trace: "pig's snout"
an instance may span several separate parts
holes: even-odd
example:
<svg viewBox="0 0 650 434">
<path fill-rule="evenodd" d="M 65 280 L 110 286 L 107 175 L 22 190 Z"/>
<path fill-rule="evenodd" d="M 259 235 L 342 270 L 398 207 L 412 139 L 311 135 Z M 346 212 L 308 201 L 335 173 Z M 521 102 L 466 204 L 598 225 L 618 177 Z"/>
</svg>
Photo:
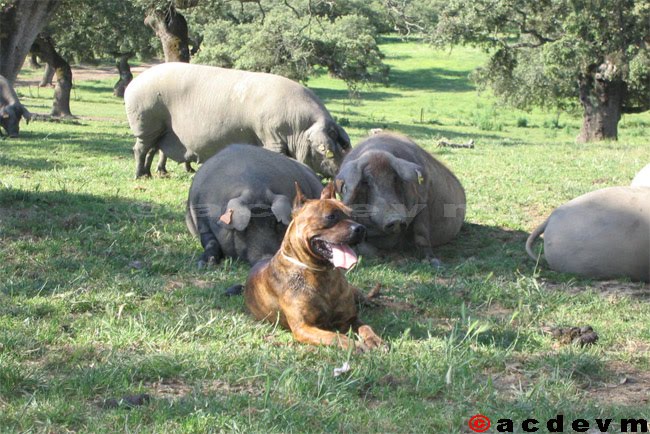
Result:
<svg viewBox="0 0 650 434">
<path fill-rule="evenodd" d="M 406 229 L 407 225 L 406 219 L 398 216 L 386 219 L 382 228 L 385 233 L 398 233 L 403 231 Z"/>
</svg>

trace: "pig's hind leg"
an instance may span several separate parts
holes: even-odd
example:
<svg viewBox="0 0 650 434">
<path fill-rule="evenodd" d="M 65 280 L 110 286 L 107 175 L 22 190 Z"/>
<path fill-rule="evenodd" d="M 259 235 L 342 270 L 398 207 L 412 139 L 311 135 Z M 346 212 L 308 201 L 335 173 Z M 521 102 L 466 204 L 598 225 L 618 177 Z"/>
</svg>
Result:
<svg viewBox="0 0 650 434">
<path fill-rule="evenodd" d="M 136 171 L 135 178 L 137 179 L 143 177 L 151 177 L 150 167 L 151 165 L 152 154 L 155 153 L 155 148 L 148 146 L 141 138 L 137 138 L 133 149 L 136 165 Z"/>
<path fill-rule="evenodd" d="M 211 231 L 206 232 L 200 232 L 200 238 L 201 244 L 204 248 L 204 252 L 201 256 L 198 262 L 199 268 L 203 268 L 207 266 L 219 263 L 223 257 L 222 251 L 218 241 L 215 236 Z"/>
</svg>

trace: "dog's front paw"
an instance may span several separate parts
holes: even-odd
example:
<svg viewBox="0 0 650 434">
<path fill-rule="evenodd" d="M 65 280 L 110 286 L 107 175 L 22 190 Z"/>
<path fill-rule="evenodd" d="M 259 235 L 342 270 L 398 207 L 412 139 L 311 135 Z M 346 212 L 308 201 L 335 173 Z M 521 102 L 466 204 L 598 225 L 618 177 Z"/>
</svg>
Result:
<svg viewBox="0 0 650 434">
<path fill-rule="evenodd" d="M 379 349 L 383 351 L 387 351 L 388 347 L 386 343 L 377 335 L 375 333 L 370 326 L 364 325 L 359 328 L 358 333 L 362 340 L 362 345 L 367 349 Z"/>
</svg>

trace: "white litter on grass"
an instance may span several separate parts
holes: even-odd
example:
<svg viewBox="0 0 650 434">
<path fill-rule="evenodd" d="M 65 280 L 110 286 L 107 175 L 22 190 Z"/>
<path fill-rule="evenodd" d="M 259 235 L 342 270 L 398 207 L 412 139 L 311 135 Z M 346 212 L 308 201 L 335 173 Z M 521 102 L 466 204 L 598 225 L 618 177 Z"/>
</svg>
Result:
<svg viewBox="0 0 650 434">
<path fill-rule="evenodd" d="M 333 376 L 336 377 L 348 372 L 352 369 L 351 368 L 348 362 L 344 362 L 342 366 L 338 368 L 334 368 Z"/>
</svg>

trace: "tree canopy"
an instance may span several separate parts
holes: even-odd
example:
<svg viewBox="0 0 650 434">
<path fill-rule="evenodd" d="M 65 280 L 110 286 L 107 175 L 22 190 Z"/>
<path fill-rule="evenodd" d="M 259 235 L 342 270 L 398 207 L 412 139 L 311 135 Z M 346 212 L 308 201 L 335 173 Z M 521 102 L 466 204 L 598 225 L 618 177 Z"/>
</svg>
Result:
<svg viewBox="0 0 650 434">
<path fill-rule="evenodd" d="M 151 30 L 144 25 L 144 8 L 135 2 L 124 0 L 61 0 L 61 5 L 46 27 L 46 32 L 52 36 L 56 43 L 57 49 L 62 56 L 70 61 L 91 61 L 107 57 L 118 57 L 129 52 L 144 58 L 155 55 L 158 45 Z"/>
<path fill-rule="evenodd" d="M 87 0 L 61 0 L 62 6 L 47 28 L 63 57 L 77 61 L 86 61 L 118 53 L 133 52 L 145 57 L 162 48 L 160 42 L 152 43 L 155 32 L 162 41 L 166 59 L 187 61 L 189 57 L 187 43 L 193 43 L 195 50 L 201 41 L 201 49 L 193 61 L 212 65 L 275 73 L 305 82 L 316 66 L 322 66 L 331 74 L 346 81 L 349 87 L 354 88 L 363 83 L 386 80 L 388 68 L 382 62 L 382 55 L 377 45 L 378 34 L 391 28 L 386 12 L 381 5 L 381 0 L 344 0 L 335 2 L 320 0 L 105 0 L 98 2 Z M 189 41 L 183 38 L 183 33 L 189 33 Z M 177 43 L 169 42 L 169 38 L 178 38 Z"/>
<path fill-rule="evenodd" d="M 197 62 L 220 66 L 275 73 L 299 80 L 306 80 L 316 66 L 325 67 L 331 75 L 343 79 L 351 88 L 361 83 L 385 80 L 388 68 L 382 62 L 383 57 L 377 45 L 378 27 L 385 26 L 378 2 L 365 2 L 358 0 L 331 2 L 315 0 L 270 0 L 262 2 L 204 0 L 187 12 L 191 32 L 202 34 L 203 44 L 196 58 Z"/>
<path fill-rule="evenodd" d="M 583 125 L 579 140 L 586 141 L 617 137 L 617 125 L 622 114 L 650 110 L 650 4 L 645 0 L 541 0 L 533 2 L 525 0 L 449 0 L 438 4 L 437 19 L 421 23 L 432 41 L 440 45 L 473 44 L 484 48 L 491 54 L 488 63 L 476 73 L 475 79 L 481 86 L 490 86 L 499 97 L 516 107 L 527 108 L 534 106 L 566 108 L 581 105 L 584 113 Z"/>
</svg>

